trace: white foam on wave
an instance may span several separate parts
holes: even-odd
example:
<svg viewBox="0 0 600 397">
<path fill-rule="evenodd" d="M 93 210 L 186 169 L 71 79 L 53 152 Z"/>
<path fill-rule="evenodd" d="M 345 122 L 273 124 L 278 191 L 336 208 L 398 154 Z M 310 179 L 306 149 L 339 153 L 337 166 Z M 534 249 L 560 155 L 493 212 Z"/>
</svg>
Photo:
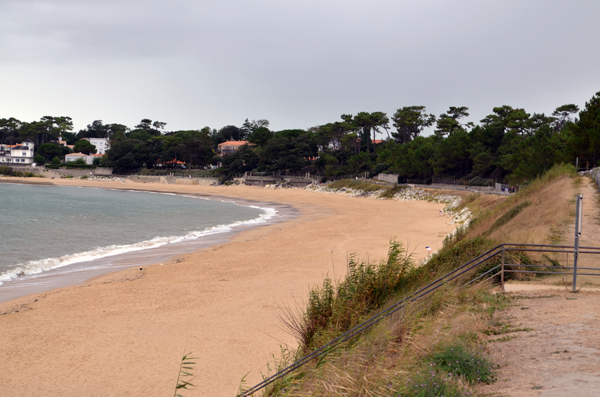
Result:
<svg viewBox="0 0 600 397">
<path fill-rule="evenodd" d="M 103 247 L 98 247 L 88 251 L 72 254 L 65 255 L 57 258 L 49 258 L 31 261 L 25 263 L 19 264 L 14 268 L 0 274 L 0 285 L 4 282 L 12 280 L 22 276 L 36 275 L 46 271 L 82 262 L 91 261 L 111 256 L 148 249 L 159 247 L 164 245 L 188 241 L 211 235 L 228 232 L 232 231 L 233 228 L 245 225 L 250 225 L 264 223 L 276 216 L 277 210 L 273 208 L 265 207 L 242 205 L 246 207 L 255 208 L 264 212 L 256 218 L 246 221 L 239 221 L 226 225 L 220 225 L 208 228 L 201 231 L 193 231 L 181 236 L 158 237 L 148 240 L 136 243 L 123 245 L 114 245 Z M 243 206 L 239 204 L 231 203 L 233 204 Z"/>
</svg>

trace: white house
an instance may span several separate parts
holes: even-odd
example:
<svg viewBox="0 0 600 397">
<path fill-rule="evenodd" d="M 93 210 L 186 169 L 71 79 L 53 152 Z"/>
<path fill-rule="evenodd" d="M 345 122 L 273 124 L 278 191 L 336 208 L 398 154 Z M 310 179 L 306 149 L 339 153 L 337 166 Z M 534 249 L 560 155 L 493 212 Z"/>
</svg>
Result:
<svg viewBox="0 0 600 397">
<path fill-rule="evenodd" d="M 90 142 L 96 148 L 97 152 L 97 154 L 101 154 L 102 155 L 106 153 L 106 151 L 110 149 L 110 144 L 108 138 L 81 138 Z"/>
<path fill-rule="evenodd" d="M 30 165 L 33 163 L 34 151 L 35 143 L 29 139 L 15 145 L 8 145 L 0 144 L 0 164 L 5 163 L 3 164 L 26 165 Z"/>
<path fill-rule="evenodd" d="M 98 158 L 102 157 L 102 154 L 96 154 L 88 155 L 81 153 L 73 153 L 65 155 L 65 162 L 75 161 L 79 159 L 83 159 L 87 165 L 92 165 L 93 163 L 94 158 L 98 157 Z"/>
</svg>

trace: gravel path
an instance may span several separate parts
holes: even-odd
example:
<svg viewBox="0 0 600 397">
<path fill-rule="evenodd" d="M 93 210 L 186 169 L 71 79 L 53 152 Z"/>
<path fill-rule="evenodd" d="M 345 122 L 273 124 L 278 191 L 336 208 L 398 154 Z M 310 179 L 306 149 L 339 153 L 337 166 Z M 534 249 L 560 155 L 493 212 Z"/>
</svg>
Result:
<svg viewBox="0 0 600 397">
<path fill-rule="evenodd" d="M 482 387 L 481 391 L 494 396 L 539 396 L 543 397 L 574 396 L 598 396 L 600 392 L 600 312 L 600 292 L 581 292 L 577 294 L 553 291 L 536 291 L 508 295 L 514 298 L 512 306 L 500 316 L 499 321 L 509 325 L 506 329 L 517 331 L 490 336 L 489 345 L 493 360 L 501 366 L 498 372 L 499 381 L 491 385 Z"/>
<path fill-rule="evenodd" d="M 499 316 L 499 322 L 506 325 L 505 330 L 512 331 L 489 337 L 489 345 L 493 360 L 501 366 L 498 372 L 498 381 L 491 385 L 482 387 L 480 391 L 491 396 L 537 396 L 541 397 L 600 396 L 600 291 L 600 277 L 578 277 L 578 286 L 582 289 L 577 293 L 570 293 L 572 278 L 549 277 L 530 284 L 507 284 L 507 296 L 513 298 L 511 307 Z M 600 246 L 600 209 L 596 185 L 586 178 L 577 190 L 584 195 L 583 231 L 580 246 Z M 581 256 L 580 266 L 600 267 L 600 258 L 596 255 Z M 574 223 L 566 225 L 564 234 L 565 244 L 573 245 Z"/>
</svg>

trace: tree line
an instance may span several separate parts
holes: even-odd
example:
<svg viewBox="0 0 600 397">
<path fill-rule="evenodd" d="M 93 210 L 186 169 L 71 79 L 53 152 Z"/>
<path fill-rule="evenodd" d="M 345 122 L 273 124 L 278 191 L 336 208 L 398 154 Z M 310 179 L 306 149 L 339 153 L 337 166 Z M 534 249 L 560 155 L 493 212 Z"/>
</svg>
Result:
<svg viewBox="0 0 600 397">
<path fill-rule="evenodd" d="M 227 125 L 218 130 L 207 127 L 195 130 L 167 131 L 165 122 L 143 119 L 133 129 L 119 123 L 106 124 L 96 119 L 84 129 L 74 133 L 71 118 L 44 116 L 39 121 L 22 122 L 14 118 L 0 119 L 1 143 L 11 144 L 29 138 L 36 142 L 38 161 L 49 161 L 63 155 L 70 150 L 56 144 L 59 135 L 78 151 L 93 153 L 94 149 L 84 138 L 109 138 L 112 148 L 98 161 L 101 165 L 113 167 L 116 173 L 130 173 L 143 169 L 184 167 L 204 169 L 219 164 L 214 174 L 226 177 L 245 172 L 264 174 L 300 174 L 308 172 L 332 178 L 353 175 L 375 175 L 382 172 L 399 174 L 401 179 L 426 179 L 435 176 L 458 178 L 490 178 L 511 183 L 520 183 L 541 174 L 555 163 L 573 163 L 578 159 L 580 165 L 587 167 L 597 166 L 600 159 L 600 91 L 586 103 L 582 111 L 574 104 L 561 105 L 549 115 L 528 112 L 524 109 L 503 105 L 495 108 L 477 124 L 463 122 L 470 114 L 466 106 L 452 107 L 440 115 L 429 114 L 425 106 L 409 106 L 400 108 L 390 116 L 383 112 L 360 112 L 356 115 L 342 114 L 339 120 L 306 129 L 271 131 L 268 120 L 247 120 L 239 126 Z M 251 142 L 231 155 L 220 157 L 217 153 L 218 144 L 231 140 Z M 424 137 L 423 130 L 433 128 L 433 134 Z"/>
</svg>

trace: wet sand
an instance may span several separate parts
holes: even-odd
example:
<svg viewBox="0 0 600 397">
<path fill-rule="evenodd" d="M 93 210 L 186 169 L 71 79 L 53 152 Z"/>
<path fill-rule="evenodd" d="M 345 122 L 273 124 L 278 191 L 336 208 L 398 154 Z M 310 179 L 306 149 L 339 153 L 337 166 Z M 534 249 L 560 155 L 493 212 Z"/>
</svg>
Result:
<svg viewBox="0 0 600 397">
<path fill-rule="evenodd" d="M 251 229 L 275 224 L 287 221 L 298 216 L 298 212 L 293 206 L 271 202 L 262 202 L 214 196 L 207 197 L 199 194 L 188 194 L 184 196 L 194 196 L 241 205 L 254 206 L 271 209 L 277 211 L 277 215 L 260 223 L 255 223 L 232 226 L 230 231 L 211 234 L 192 240 L 168 244 L 154 248 L 120 254 L 90 261 L 82 262 L 50 270 L 33 276 L 21 277 L 3 283 L 0 287 L 0 303 L 35 293 L 44 292 L 58 288 L 80 284 L 91 278 L 104 274 L 133 267 L 145 266 L 172 260 L 175 255 L 194 252 L 213 245 L 225 243 L 237 234 Z M 59 236 L 55 238 L 63 238 Z"/>
<path fill-rule="evenodd" d="M 274 353 L 277 358 L 280 344 L 296 345 L 294 339 L 282 330 L 276 314 L 282 305 L 302 305 L 310 287 L 320 283 L 325 276 L 340 278 L 345 274 L 347 256 L 352 253 L 378 260 L 386 255 L 389 242 L 393 237 L 407 245 L 417 259 L 426 256 L 425 246 L 440 248 L 444 235 L 453 229 L 439 213 L 444 205 L 419 201 L 401 202 L 320 194 L 297 189 L 285 190 L 267 190 L 256 187 L 215 187 L 57 180 L 56 184 L 147 190 L 197 194 L 284 204 L 296 208 L 301 216 L 285 222 L 252 229 L 232 236 L 229 242 L 214 245 L 160 264 L 132 268 L 96 277 L 82 284 L 26 296 L 0 304 L 0 389 L 2 395 L 21 396 L 39 395 L 50 396 L 124 396 L 128 395 L 163 396 L 173 393 L 180 359 L 184 352 L 193 352 L 199 359 L 194 371 L 196 388 L 183 394 L 187 396 L 233 396 L 246 372 L 247 385 L 261 381 L 260 373 Z"/>
</svg>

